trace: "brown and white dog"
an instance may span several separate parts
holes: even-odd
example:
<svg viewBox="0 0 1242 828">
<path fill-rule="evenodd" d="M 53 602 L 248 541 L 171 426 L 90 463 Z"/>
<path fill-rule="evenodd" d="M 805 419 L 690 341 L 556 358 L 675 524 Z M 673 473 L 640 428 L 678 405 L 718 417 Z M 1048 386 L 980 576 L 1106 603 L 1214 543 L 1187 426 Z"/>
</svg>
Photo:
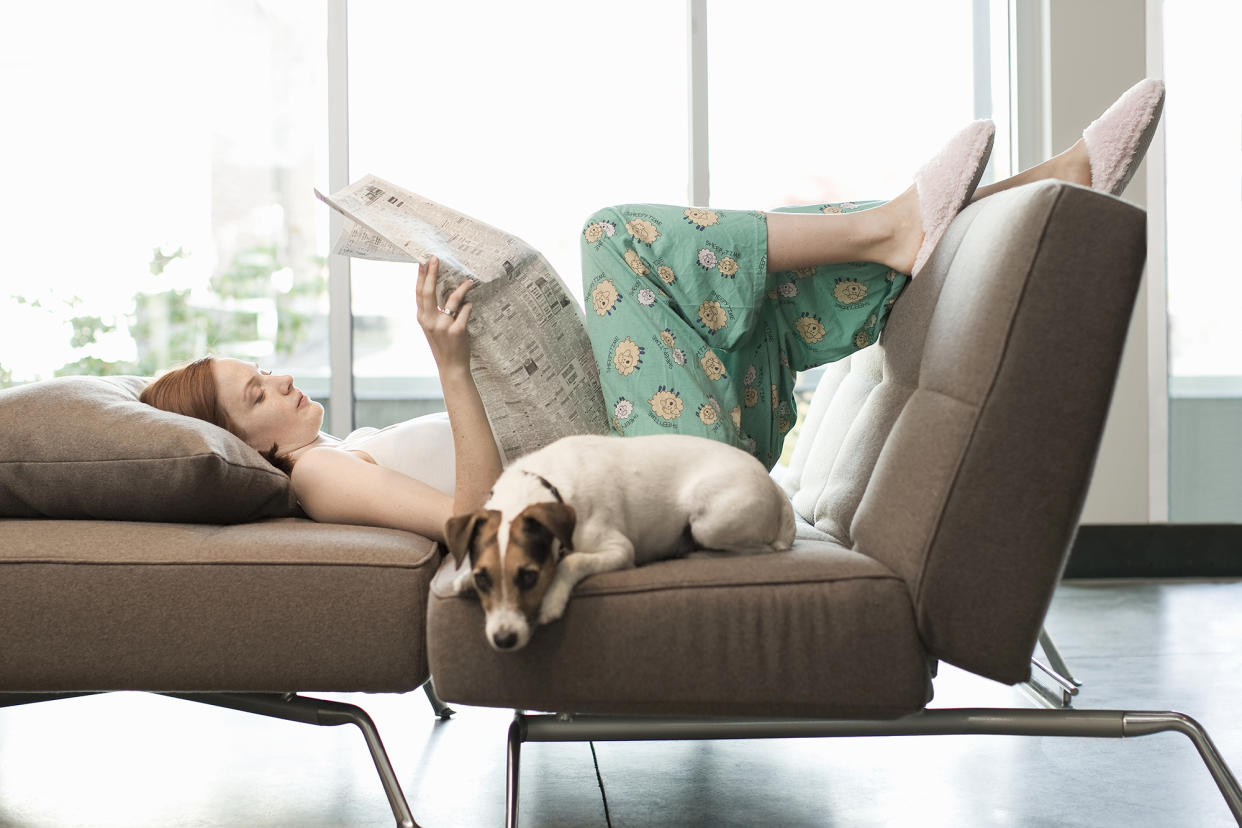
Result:
<svg viewBox="0 0 1242 828">
<path fill-rule="evenodd" d="M 726 444 L 701 437 L 674 435 L 631 437 L 580 435 L 561 439 L 512 463 L 501 475 L 481 510 L 449 518 L 445 530 L 447 545 L 460 568 L 467 556 L 472 564 L 453 581 L 457 593 L 473 588 L 485 609 L 485 639 L 496 650 L 517 650 L 528 642 L 535 626 L 561 618 L 576 583 L 593 574 L 627 568 L 694 550 L 751 553 L 787 550 L 796 533 L 790 500 L 753 456 Z"/>
</svg>

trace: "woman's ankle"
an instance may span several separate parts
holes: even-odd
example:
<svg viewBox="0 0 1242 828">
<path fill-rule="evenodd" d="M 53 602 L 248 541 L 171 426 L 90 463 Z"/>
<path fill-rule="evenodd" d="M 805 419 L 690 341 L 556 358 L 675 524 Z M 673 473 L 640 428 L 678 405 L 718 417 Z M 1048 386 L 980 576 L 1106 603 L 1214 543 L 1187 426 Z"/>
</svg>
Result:
<svg viewBox="0 0 1242 828">
<path fill-rule="evenodd" d="M 869 259 L 904 273 L 909 272 L 920 247 L 923 235 L 923 224 L 916 189 L 912 187 L 895 199 L 873 210 L 880 221 L 880 231 L 873 254 Z"/>
</svg>

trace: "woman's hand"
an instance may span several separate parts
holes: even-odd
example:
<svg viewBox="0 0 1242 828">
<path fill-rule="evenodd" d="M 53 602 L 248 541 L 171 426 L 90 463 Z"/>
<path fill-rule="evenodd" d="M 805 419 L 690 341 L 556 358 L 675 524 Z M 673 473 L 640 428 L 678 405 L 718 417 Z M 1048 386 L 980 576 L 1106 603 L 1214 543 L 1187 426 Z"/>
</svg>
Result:
<svg viewBox="0 0 1242 828">
<path fill-rule="evenodd" d="M 464 301 L 467 294 L 476 282 L 468 280 L 457 287 L 446 299 L 441 311 L 436 300 L 439 260 L 433 256 L 426 264 L 419 264 L 416 287 L 417 317 L 427 339 L 441 375 L 447 370 L 462 368 L 469 370 L 470 352 L 467 324 L 471 310 L 471 304 Z"/>
<path fill-rule="evenodd" d="M 446 298 L 442 310 L 437 307 L 436 295 L 439 261 L 434 256 L 424 265 L 419 265 L 417 287 L 418 319 L 430 345 L 436 361 L 453 436 L 455 464 L 455 487 L 451 514 L 462 514 L 479 508 L 487 499 L 487 495 L 502 469 L 500 457 L 481 397 L 470 373 L 470 345 L 467 327 L 471 306 L 463 300 L 475 282 L 467 281 L 460 285 Z"/>
</svg>

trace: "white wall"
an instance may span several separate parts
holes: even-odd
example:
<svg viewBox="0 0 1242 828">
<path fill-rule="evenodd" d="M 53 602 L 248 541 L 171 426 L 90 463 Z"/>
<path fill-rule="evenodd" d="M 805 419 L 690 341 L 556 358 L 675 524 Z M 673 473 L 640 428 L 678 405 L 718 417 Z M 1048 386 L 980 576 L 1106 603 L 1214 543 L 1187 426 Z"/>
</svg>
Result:
<svg viewBox="0 0 1242 828">
<path fill-rule="evenodd" d="M 1053 151 L 1060 151 L 1081 137 L 1082 130 L 1126 88 L 1146 76 L 1145 0 L 1046 0 L 1047 47 L 1050 115 L 1048 130 Z M 1145 523 L 1152 519 L 1149 503 L 1149 390 L 1148 367 L 1148 278 L 1143 277 L 1120 368 L 1120 374 L 1083 516 L 1082 523 Z M 1146 163 L 1138 171 L 1122 198 L 1146 207 Z"/>
</svg>

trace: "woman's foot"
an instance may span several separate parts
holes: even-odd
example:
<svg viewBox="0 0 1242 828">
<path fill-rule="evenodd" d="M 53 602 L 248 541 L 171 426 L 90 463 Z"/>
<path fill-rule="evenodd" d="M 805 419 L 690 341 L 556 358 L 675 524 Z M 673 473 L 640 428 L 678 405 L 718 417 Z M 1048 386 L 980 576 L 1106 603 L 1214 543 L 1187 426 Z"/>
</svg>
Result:
<svg viewBox="0 0 1242 828">
<path fill-rule="evenodd" d="M 1042 180 L 1053 179 L 1061 180 L 1087 187 L 1091 185 L 1091 172 L 1085 139 L 1079 139 L 1075 144 L 1061 153 L 1035 166 L 1004 180 L 977 189 L 971 201 L 975 201 L 1006 189 Z"/>
<path fill-rule="evenodd" d="M 1049 174 L 1044 177 L 1054 178 L 1082 186 L 1091 186 L 1091 171 L 1087 149 L 1086 141 L 1080 138 L 1068 149 L 1044 163 L 1050 166 Z"/>
<path fill-rule="evenodd" d="M 885 241 L 871 259 L 902 273 L 910 273 L 923 242 L 925 235 L 917 188 L 913 185 L 895 198 L 874 210 L 878 217 L 882 215 L 885 219 L 886 235 Z"/>
<path fill-rule="evenodd" d="M 1129 89 L 1095 121 L 1084 130 L 1083 137 L 1068 149 L 1040 164 L 1004 180 L 978 189 L 972 200 L 976 200 L 1006 189 L 1046 179 L 1058 179 L 1118 196 L 1129 181 L 1141 161 L 1154 133 L 1163 106 L 1164 86 L 1160 80 L 1147 79 Z"/>
<path fill-rule="evenodd" d="M 981 177 L 991 151 L 995 130 L 993 122 L 987 119 L 975 121 L 960 131 L 925 165 L 916 173 L 914 179 L 924 236 L 909 271 L 912 277 L 917 277 L 954 218 L 970 200 Z"/>
<path fill-rule="evenodd" d="M 958 133 L 932 160 L 915 174 L 915 185 L 881 207 L 834 215 L 774 212 L 765 214 L 767 223 L 767 270 L 773 272 L 848 261 L 869 261 L 883 264 L 897 271 L 916 275 L 953 219 L 969 199 L 977 185 L 991 148 L 995 128 L 991 121 L 976 121 Z"/>
<path fill-rule="evenodd" d="M 1117 196 L 1124 190 L 1142 159 L 1154 134 L 1164 103 L 1165 89 L 1162 81 L 1150 78 L 1139 82 L 1126 91 L 1097 119 L 1083 131 L 1083 141 L 1090 160 L 1091 188 Z"/>
</svg>

